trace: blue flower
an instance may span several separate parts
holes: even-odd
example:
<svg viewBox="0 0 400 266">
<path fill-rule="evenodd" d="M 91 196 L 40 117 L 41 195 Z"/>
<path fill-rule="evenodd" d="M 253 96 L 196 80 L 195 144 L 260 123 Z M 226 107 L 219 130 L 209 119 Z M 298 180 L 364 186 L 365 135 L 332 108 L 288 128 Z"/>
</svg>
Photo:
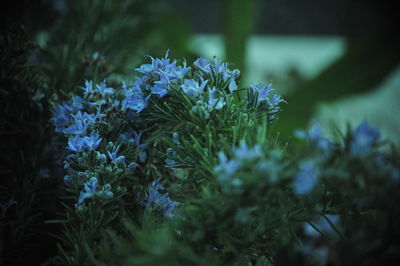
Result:
<svg viewBox="0 0 400 266">
<path fill-rule="evenodd" d="M 230 92 L 231 93 L 232 93 L 237 90 L 237 84 L 235 80 L 236 79 L 231 79 L 228 87 Z"/>
<path fill-rule="evenodd" d="M 191 68 L 190 67 L 186 67 L 186 62 L 184 62 L 183 65 L 183 67 L 179 66 L 174 67 L 176 68 L 171 68 L 169 72 L 167 72 L 167 74 L 171 80 L 175 80 L 184 78 L 188 72 L 189 72 Z"/>
<path fill-rule="evenodd" d="M 100 94 L 100 95 L 104 97 L 105 96 L 114 94 L 114 89 L 112 88 L 107 88 L 105 79 L 104 81 L 99 84 L 96 85 L 96 87 L 98 90 Z"/>
<path fill-rule="evenodd" d="M 269 100 L 269 104 L 273 109 L 274 107 L 277 112 L 279 109 L 278 105 L 282 102 L 286 102 L 285 101 L 280 95 L 276 94 L 274 94 Z"/>
<path fill-rule="evenodd" d="M 258 97 L 257 98 L 257 103 L 266 102 L 270 99 L 268 99 L 269 96 L 272 92 L 273 91 L 272 84 L 270 84 L 267 86 L 262 83 L 258 83 L 260 84 L 252 84 L 251 83 L 250 88 L 253 92 L 257 92 Z"/>
<path fill-rule="evenodd" d="M 67 149 L 75 152 L 79 152 L 83 150 L 85 146 L 85 141 L 84 137 L 76 136 L 72 137 L 71 136 L 68 140 L 68 144 Z"/>
<path fill-rule="evenodd" d="M 68 104 L 62 104 L 64 105 L 59 105 L 57 106 L 51 119 L 52 122 L 55 127 L 55 132 L 60 133 L 62 133 L 66 126 L 67 127 L 69 125 L 71 117 L 70 118 L 71 108 Z"/>
<path fill-rule="evenodd" d="M 168 148 L 166 152 L 168 157 L 164 160 L 168 167 L 171 167 L 172 170 L 176 170 L 170 166 L 174 166 L 178 163 L 176 161 L 170 158 L 169 157 L 174 157 L 176 156 L 176 152 L 171 148 Z"/>
<path fill-rule="evenodd" d="M 86 101 L 80 97 L 78 96 L 74 96 L 72 97 L 71 106 L 72 108 L 75 112 L 83 109 L 84 108 L 83 104 L 87 102 Z"/>
<path fill-rule="evenodd" d="M 243 140 L 240 143 L 239 147 L 235 149 L 234 153 L 236 158 L 242 161 L 249 160 L 253 160 L 259 158 L 263 155 L 261 148 L 259 145 L 255 145 L 251 150 Z"/>
<path fill-rule="evenodd" d="M 74 96 L 71 101 L 60 105 L 56 106 L 51 119 L 52 122 L 55 127 L 55 131 L 58 133 L 62 133 L 65 128 L 71 123 L 72 115 L 72 114 L 77 112 L 83 109 L 83 105 L 84 101 L 81 97 L 77 96 Z"/>
<path fill-rule="evenodd" d="M 211 66 L 216 74 L 220 74 L 223 78 L 224 81 L 226 81 L 230 78 L 231 78 L 232 73 L 228 68 L 228 64 L 226 63 L 221 63 L 223 62 L 219 59 L 216 59 L 213 65 L 211 65 Z"/>
<path fill-rule="evenodd" d="M 379 140 L 380 136 L 380 132 L 376 129 L 373 128 L 369 126 L 367 122 L 364 121 L 353 131 L 352 136 L 352 140 L 350 146 L 350 153 L 355 156 L 364 156 L 369 154 L 372 150 L 373 145 Z"/>
<path fill-rule="evenodd" d="M 87 81 L 86 79 L 85 84 L 85 86 L 80 88 L 84 91 L 84 97 L 86 97 L 90 94 L 93 93 L 93 82 L 91 81 Z"/>
<path fill-rule="evenodd" d="M 199 58 L 195 60 L 193 64 L 198 68 L 205 72 L 206 73 L 210 73 L 211 69 L 210 68 L 210 62 L 207 58 L 203 57 L 199 57 Z"/>
<path fill-rule="evenodd" d="M 102 139 L 97 132 L 92 132 L 90 136 L 86 136 L 84 137 L 84 141 L 85 147 L 89 149 L 90 150 L 95 150 L 100 144 Z"/>
<path fill-rule="evenodd" d="M 137 71 L 146 75 L 150 75 L 155 74 L 160 71 L 167 71 L 167 72 L 176 67 L 176 63 L 175 61 L 171 63 L 170 62 L 170 58 L 169 60 L 168 55 L 169 51 L 167 51 L 165 57 L 161 59 L 155 58 L 157 59 L 150 57 L 153 63 L 149 64 L 144 64 L 140 66 L 140 67 L 136 69 Z"/>
<path fill-rule="evenodd" d="M 149 97 L 151 96 L 145 97 L 140 89 L 136 87 L 136 88 L 129 90 L 128 90 L 124 92 L 126 97 L 125 98 L 122 102 L 122 110 L 125 111 L 126 109 L 130 109 L 135 111 L 139 113 L 147 106 Z"/>
<path fill-rule="evenodd" d="M 208 89 L 208 106 L 210 110 L 214 109 L 219 110 L 224 106 L 226 105 L 224 98 L 220 97 L 216 97 L 217 92 L 215 87 L 211 88 L 213 89 Z"/>
<path fill-rule="evenodd" d="M 168 194 L 169 193 L 162 194 L 158 192 L 165 189 L 164 188 L 164 187 L 158 183 L 160 179 L 155 179 L 150 185 L 147 190 L 146 196 L 145 198 L 141 203 L 141 205 L 153 211 L 160 211 L 166 217 L 171 217 L 173 216 L 173 212 L 176 206 L 176 202 L 172 201 L 171 200 Z"/>
<path fill-rule="evenodd" d="M 296 130 L 294 133 L 297 138 L 301 139 L 305 139 L 309 141 L 320 149 L 326 152 L 328 152 L 327 154 L 331 151 L 333 147 L 333 143 L 328 139 L 323 137 L 321 124 L 314 122 L 313 121 L 312 127 L 307 131 L 300 130 Z"/>
<path fill-rule="evenodd" d="M 116 151 L 112 151 L 112 152 L 107 151 L 108 154 L 112 162 L 112 163 L 117 164 L 124 163 L 125 161 L 125 156 L 121 156 L 123 155 L 117 157 L 117 153 Z"/>
<path fill-rule="evenodd" d="M 77 206 L 81 205 L 84 201 L 85 199 L 93 197 L 95 195 L 97 186 L 98 185 L 98 181 L 96 177 L 92 177 L 89 181 L 84 184 L 84 191 L 81 191 L 80 194 L 78 201 L 76 205 Z"/>
<path fill-rule="evenodd" d="M 74 121 L 74 123 L 68 127 L 63 130 L 63 132 L 67 134 L 82 135 L 86 134 L 86 132 L 89 126 L 95 122 L 97 118 L 97 115 L 91 114 L 89 114 L 85 112 L 83 113 L 79 111 L 79 112 L 75 114 L 72 116 Z"/>
<path fill-rule="evenodd" d="M 71 186 L 72 182 L 72 177 L 69 175 L 65 175 L 64 177 L 64 181 L 65 185 L 70 186 Z"/>
<path fill-rule="evenodd" d="M 161 79 L 157 81 L 154 82 L 154 85 L 151 89 L 151 93 L 154 94 L 158 95 L 161 98 L 168 94 L 169 82 L 170 82 L 168 76 L 164 75 L 161 75 Z"/>
<path fill-rule="evenodd" d="M 135 143 L 138 149 L 138 154 L 140 163 L 141 162 L 145 162 L 147 155 L 145 151 L 144 150 L 148 145 L 148 143 L 145 143 L 141 144 L 141 137 L 143 133 L 143 132 L 138 133 L 135 131 L 133 131 L 133 132 L 135 136 Z"/>
<path fill-rule="evenodd" d="M 303 161 L 299 166 L 299 172 L 295 178 L 294 181 L 294 187 L 293 187 L 295 194 L 299 195 L 303 195 L 309 193 L 314 187 L 317 181 L 318 176 L 317 176 L 314 163 L 311 161 Z"/>
<path fill-rule="evenodd" d="M 134 171 L 139 165 L 135 162 L 131 162 L 127 167 L 127 170 L 130 171 Z"/>
<path fill-rule="evenodd" d="M 239 161 L 235 160 L 228 160 L 226 156 L 223 152 L 218 153 L 219 159 L 219 165 L 215 166 L 214 169 L 218 181 L 221 185 L 225 185 L 230 183 L 234 175 L 240 167 L 241 165 Z"/>
<path fill-rule="evenodd" d="M 197 97 L 201 94 L 202 94 L 206 85 L 208 81 L 209 80 L 202 81 L 201 84 L 197 81 L 193 79 L 186 79 L 182 85 L 181 86 L 181 87 L 183 91 L 189 98 L 193 99 Z"/>
</svg>

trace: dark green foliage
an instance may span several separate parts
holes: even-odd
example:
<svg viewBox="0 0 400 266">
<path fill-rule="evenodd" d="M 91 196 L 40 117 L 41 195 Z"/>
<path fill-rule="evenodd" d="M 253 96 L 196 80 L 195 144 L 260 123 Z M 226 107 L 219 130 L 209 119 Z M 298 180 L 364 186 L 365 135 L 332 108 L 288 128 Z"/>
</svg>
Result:
<svg viewBox="0 0 400 266">
<path fill-rule="evenodd" d="M 0 135 L 1 139 L 0 168 L 1 180 L 0 191 L 1 215 L 0 227 L 1 249 L 1 265 L 26 265 L 27 261 L 34 264 L 42 262 L 54 253 L 54 238 L 49 237 L 55 226 L 45 226 L 43 220 L 55 217 L 59 192 L 57 188 L 60 181 L 48 178 L 52 168 L 49 146 L 50 128 L 48 124 L 50 113 L 47 98 L 43 91 L 41 76 L 38 68 L 27 64 L 27 59 L 37 47 L 28 39 L 23 27 L 15 27 L 0 34 L 0 58 L 2 62 L 0 72 L 0 96 L 1 116 Z M 48 254 L 38 255 L 38 249 L 47 248 Z"/>
</svg>

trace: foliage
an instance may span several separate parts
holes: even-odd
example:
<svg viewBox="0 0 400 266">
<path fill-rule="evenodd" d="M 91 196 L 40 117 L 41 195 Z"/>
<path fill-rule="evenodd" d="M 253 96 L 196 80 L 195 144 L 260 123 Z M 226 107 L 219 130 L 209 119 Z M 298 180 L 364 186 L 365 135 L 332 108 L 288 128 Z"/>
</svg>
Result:
<svg viewBox="0 0 400 266">
<path fill-rule="evenodd" d="M 251 265 L 290 264 L 290 258 L 298 258 L 298 264 L 352 264 L 345 255 L 349 246 L 356 247 L 355 243 L 369 239 L 367 228 L 380 221 L 386 223 L 386 231 L 395 233 L 398 227 L 398 208 L 394 205 L 400 177 L 398 153 L 394 148 L 392 154 L 380 152 L 380 133 L 365 122 L 337 141 L 324 138 L 321 126 L 315 124 L 307 131 L 298 130 L 295 135 L 307 145 L 293 153 L 277 141 L 271 141 L 267 131 L 285 101 L 268 86 L 255 83 L 248 88 L 238 89 L 239 70 L 229 70 L 229 65 L 216 59 L 199 58 L 190 65 L 171 60 L 167 55 L 163 58 L 150 58 L 151 62 L 136 69 L 141 74 L 133 83 L 123 82 L 119 89 L 109 87 L 105 81 L 95 85 L 88 80 L 82 88 L 82 94 L 56 107 L 52 119 L 56 131 L 66 136 L 66 149 L 64 167 L 68 172 L 64 179 L 70 196 L 64 204 L 66 215 L 62 222 L 64 229 L 57 264 L 70 265 L 188 265 Z M 400 246 L 388 232 L 378 230 L 374 235 L 378 242 L 367 250 L 354 249 L 355 262 L 366 263 L 372 259 L 372 254 L 395 250 Z M 355 228 L 356 221 L 364 225 Z"/>
<path fill-rule="evenodd" d="M 48 178 L 51 173 L 51 160 L 50 143 L 51 129 L 49 125 L 50 111 L 47 101 L 47 95 L 43 93 L 42 77 L 38 68 L 27 63 L 27 59 L 37 48 L 29 39 L 23 27 L 17 26 L 0 33 L 0 58 L 2 62 L 0 70 L 0 98 L 1 114 L 0 135 L 1 139 L 0 168 L 0 212 L 0 241 L 1 265 L 23 265 L 25 260 L 37 264 L 55 253 L 55 239 L 49 235 L 58 228 L 54 226 L 47 226 L 42 222 L 46 219 L 54 219 L 59 194 L 58 185 L 58 180 Z M 49 253 L 42 256 L 36 256 L 41 248 L 46 248 Z"/>
</svg>

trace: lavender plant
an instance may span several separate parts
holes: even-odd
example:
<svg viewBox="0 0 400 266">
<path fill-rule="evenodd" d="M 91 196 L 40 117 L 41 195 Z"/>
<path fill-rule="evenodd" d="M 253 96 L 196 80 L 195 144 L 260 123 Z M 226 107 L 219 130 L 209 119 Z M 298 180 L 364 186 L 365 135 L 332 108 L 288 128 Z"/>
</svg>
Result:
<svg viewBox="0 0 400 266">
<path fill-rule="evenodd" d="M 305 264 L 323 264 L 332 262 L 329 251 L 331 247 L 343 243 L 349 226 L 343 223 L 358 215 L 376 217 L 377 204 L 385 200 L 377 187 L 384 186 L 391 197 L 396 198 L 394 191 L 399 185 L 399 163 L 394 151 L 392 155 L 379 152 L 379 132 L 365 122 L 347 135 L 342 142 L 324 139 L 322 129 L 317 123 L 308 131 L 297 131 L 295 136 L 307 143 L 306 148 L 293 155 L 281 144 L 268 138 L 268 125 L 277 117 L 284 99 L 273 92 L 271 85 L 253 84 L 249 88 L 239 89 L 240 72 L 217 59 L 199 58 L 190 65 L 171 60 L 167 53 L 164 58 L 150 58 L 151 62 L 136 69 L 139 75 L 133 82 L 123 82 L 119 88 L 110 88 L 105 81 L 96 85 L 89 81 L 82 88 L 82 94 L 55 107 L 52 121 L 57 132 L 65 136 L 64 166 L 66 173 L 64 180 L 69 196 L 65 202 L 64 236 L 56 262 L 65 265 L 206 265 L 268 265 L 286 261 L 281 252 L 297 252 Z M 398 210 L 394 208 L 387 211 L 392 217 Z M 370 192 L 377 197 L 366 196 Z"/>
</svg>

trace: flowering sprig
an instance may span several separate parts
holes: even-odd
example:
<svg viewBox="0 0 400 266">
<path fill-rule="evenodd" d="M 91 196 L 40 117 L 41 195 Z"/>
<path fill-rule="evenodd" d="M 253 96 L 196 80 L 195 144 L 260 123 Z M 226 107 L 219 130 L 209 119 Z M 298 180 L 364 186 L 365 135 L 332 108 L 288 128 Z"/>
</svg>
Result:
<svg viewBox="0 0 400 266">
<path fill-rule="evenodd" d="M 172 217 L 173 215 L 174 210 L 177 205 L 177 203 L 171 200 L 169 197 L 168 193 L 162 194 L 158 191 L 161 191 L 165 189 L 162 185 L 159 184 L 159 179 L 155 179 L 149 186 L 146 192 L 146 196 L 145 198 L 141 203 L 141 205 L 146 207 L 149 211 L 155 212 L 159 212 L 166 217 Z"/>
</svg>

